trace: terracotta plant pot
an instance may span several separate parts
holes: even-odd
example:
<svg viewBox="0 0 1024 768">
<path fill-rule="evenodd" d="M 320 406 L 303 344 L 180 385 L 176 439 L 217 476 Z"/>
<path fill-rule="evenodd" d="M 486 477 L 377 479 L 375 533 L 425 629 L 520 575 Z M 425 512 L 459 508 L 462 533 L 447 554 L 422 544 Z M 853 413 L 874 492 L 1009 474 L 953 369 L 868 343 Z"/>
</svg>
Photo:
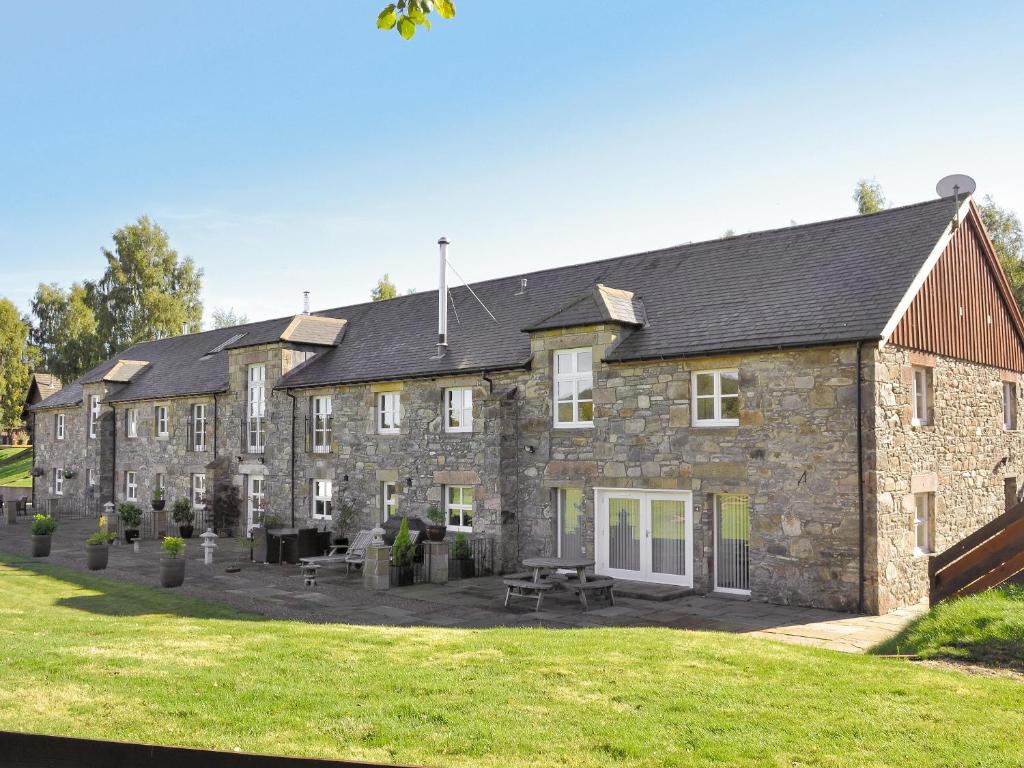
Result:
<svg viewBox="0 0 1024 768">
<path fill-rule="evenodd" d="M 86 544 L 87 564 L 87 568 L 94 571 L 106 569 L 109 561 L 109 544 Z"/>
<path fill-rule="evenodd" d="M 32 557 L 45 557 L 50 555 L 52 540 L 52 535 L 31 535 L 32 545 Z"/>
<path fill-rule="evenodd" d="M 180 587 L 183 583 L 185 576 L 185 567 L 186 561 L 184 555 L 174 558 L 162 558 L 160 564 L 160 581 L 162 587 L 169 588 Z"/>
<path fill-rule="evenodd" d="M 446 526 L 442 525 L 427 525 L 427 534 L 428 540 L 435 542 L 443 541 L 447 532 Z"/>
</svg>

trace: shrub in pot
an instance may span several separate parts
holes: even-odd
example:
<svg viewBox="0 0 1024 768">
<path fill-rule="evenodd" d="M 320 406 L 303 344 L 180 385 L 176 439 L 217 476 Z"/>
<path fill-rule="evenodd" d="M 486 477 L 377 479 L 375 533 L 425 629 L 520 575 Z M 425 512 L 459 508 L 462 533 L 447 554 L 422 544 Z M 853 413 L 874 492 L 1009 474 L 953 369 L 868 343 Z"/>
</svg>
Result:
<svg viewBox="0 0 1024 768">
<path fill-rule="evenodd" d="M 447 531 L 445 524 L 445 516 L 443 512 L 437 504 L 431 504 L 427 511 L 426 516 L 430 523 L 427 527 L 427 536 L 430 541 L 438 542 L 443 541 Z"/>
<path fill-rule="evenodd" d="M 189 499 L 184 497 L 180 497 L 174 501 L 172 509 L 172 519 L 179 529 L 180 537 L 184 539 L 190 539 L 193 534 L 193 528 L 194 514 Z"/>
<path fill-rule="evenodd" d="M 139 529 L 142 520 L 143 510 L 136 504 L 132 502 L 123 502 L 118 507 L 118 513 L 124 528 L 124 536 L 126 543 L 130 543 L 139 537 Z"/>
<path fill-rule="evenodd" d="M 164 511 L 166 503 L 165 494 L 163 489 L 158 487 L 154 489 L 151 504 L 153 511 Z"/>
<path fill-rule="evenodd" d="M 220 536 L 232 539 L 241 515 L 241 501 L 238 489 L 234 484 L 224 483 L 215 492 L 213 502 L 213 515 L 214 531 Z"/>
<path fill-rule="evenodd" d="M 415 546 L 410 535 L 407 518 L 402 518 L 401 526 L 392 546 L 391 553 L 390 583 L 392 587 L 412 585 L 414 580 L 414 568 Z"/>
<path fill-rule="evenodd" d="M 85 540 L 87 560 L 87 566 L 89 570 L 101 570 L 107 567 L 109 559 L 109 545 L 116 538 L 116 534 L 109 533 L 108 522 L 106 516 L 100 516 L 98 530 Z"/>
<path fill-rule="evenodd" d="M 333 518 L 333 524 L 336 535 L 333 540 L 333 543 L 338 545 L 347 544 L 349 540 L 347 535 L 354 529 L 357 521 L 357 517 L 356 508 L 342 492 L 339 492 L 337 502 L 334 507 Z"/>
<path fill-rule="evenodd" d="M 167 589 L 181 586 L 184 580 L 186 560 L 184 556 L 185 542 L 181 537 L 164 537 L 162 544 L 163 556 L 160 563 L 160 584 Z"/>
<path fill-rule="evenodd" d="M 56 522 L 50 515 L 35 514 L 31 525 L 32 557 L 47 557 L 50 553 L 52 541 L 52 536 L 58 526 Z"/>
<path fill-rule="evenodd" d="M 475 576 L 475 565 L 468 539 L 465 533 L 460 532 L 456 535 L 452 550 L 452 557 L 450 561 L 450 575 L 459 578 L 470 578 Z"/>
</svg>

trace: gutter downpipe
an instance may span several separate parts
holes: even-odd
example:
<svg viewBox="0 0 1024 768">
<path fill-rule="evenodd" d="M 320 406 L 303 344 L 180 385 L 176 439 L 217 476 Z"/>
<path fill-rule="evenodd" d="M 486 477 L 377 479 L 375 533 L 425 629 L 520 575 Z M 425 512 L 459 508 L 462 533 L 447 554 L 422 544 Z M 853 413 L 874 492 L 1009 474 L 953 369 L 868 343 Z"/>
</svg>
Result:
<svg viewBox="0 0 1024 768">
<path fill-rule="evenodd" d="M 117 433 L 116 406 L 111 402 L 112 424 L 112 477 L 111 492 L 112 490 L 111 502 L 116 508 L 117 470 Z M 102 448 L 99 453 L 102 455 Z"/>
<path fill-rule="evenodd" d="M 37 430 L 37 412 L 32 411 L 32 433 L 31 437 L 32 443 L 32 469 L 34 473 L 36 466 L 36 454 Z M 31 489 L 33 514 L 35 514 L 36 506 L 36 477 L 33 473 L 32 478 L 32 485 Z"/>
<path fill-rule="evenodd" d="M 214 392 L 213 396 L 214 402 L 214 429 L 213 452 L 213 460 L 216 461 L 218 453 L 217 448 L 218 430 L 219 406 L 217 398 L 218 393 Z"/>
<path fill-rule="evenodd" d="M 865 605 L 865 516 L 864 483 L 863 441 L 862 390 L 863 385 L 862 364 L 862 352 L 864 341 L 859 341 L 857 345 L 856 359 L 857 369 L 857 451 L 858 482 L 859 545 L 858 612 L 863 614 Z"/>
<path fill-rule="evenodd" d="M 295 528 L 295 470 L 296 466 L 295 447 L 295 429 L 297 402 L 296 398 L 289 390 L 285 390 L 286 395 L 290 397 L 292 401 L 291 422 L 290 451 L 290 473 L 291 477 L 290 490 L 291 514 L 291 527 Z"/>
</svg>

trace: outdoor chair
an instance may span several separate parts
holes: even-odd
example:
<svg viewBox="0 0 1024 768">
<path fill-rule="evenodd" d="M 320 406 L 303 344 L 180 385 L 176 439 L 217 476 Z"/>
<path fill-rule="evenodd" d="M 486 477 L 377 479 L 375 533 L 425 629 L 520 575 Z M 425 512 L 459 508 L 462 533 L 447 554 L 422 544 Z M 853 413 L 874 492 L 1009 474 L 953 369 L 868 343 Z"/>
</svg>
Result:
<svg viewBox="0 0 1024 768">
<path fill-rule="evenodd" d="M 364 530 L 357 533 L 349 545 L 333 545 L 328 554 L 323 556 L 307 557 L 301 559 L 302 564 L 314 564 L 319 566 L 344 565 L 346 569 L 346 575 L 348 575 L 352 566 L 360 567 L 365 563 L 365 551 L 372 538 L 372 533 L 368 530 Z"/>
</svg>

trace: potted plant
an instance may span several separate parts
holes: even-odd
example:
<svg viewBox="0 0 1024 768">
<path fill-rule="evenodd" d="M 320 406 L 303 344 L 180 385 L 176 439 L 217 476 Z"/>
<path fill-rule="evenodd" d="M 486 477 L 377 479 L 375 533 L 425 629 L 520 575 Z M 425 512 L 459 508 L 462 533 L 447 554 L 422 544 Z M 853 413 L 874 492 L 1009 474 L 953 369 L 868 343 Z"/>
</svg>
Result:
<svg viewBox="0 0 1024 768">
<path fill-rule="evenodd" d="M 463 531 L 456 534 L 452 550 L 452 558 L 450 562 L 450 576 L 457 578 L 470 578 L 475 576 L 475 565 L 468 539 Z"/>
<path fill-rule="evenodd" d="M 87 566 L 89 570 L 101 570 L 107 568 L 109 557 L 109 545 L 117 536 L 109 532 L 107 516 L 100 516 L 98 530 L 85 540 L 87 560 Z"/>
<path fill-rule="evenodd" d="M 349 540 L 347 535 L 353 528 L 357 520 L 357 515 L 355 507 L 343 493 L 339 492 L 337 502 L 334 508 L 333 522 L 336 535 L 331 543 L 338 545 L 347 544 Z"/>
<path fill-rule="evenodd" d="M 446 534 L 445 515 L 438 505 L 434 502 L 427 510 L 426 517 L 431 524 L 427 526 L 427 536 L 430 541 L 438 542 L 443 541 Z"/>
<path fill-rule="evenodd" d="M 139 528 L 141 524 L 143 511 L 137 504 L 130 502 L 123 502 L 118 507 L 118 513 L 124 528 L 124 535 L 126 543 L 130 543 L 139 537 Z"/>
<path fill-rule="evenodd" d="M 214 493 L 213 512 L 214 531 L 220 536 L 226 538 L 234 538 L 234 532 L 239 521 L 241 513 L 241 501 L 238 489 L 234 484 L 226 483 Z"/>
<path fill-rule="evenodd" d="M 57 527 L 56 521 L 50 515 L 35 514 L 31 525 L 32 557 L 45 557 L 50 554 L 52 541 L 52 536 Z"/>
<path fill-rule="evenodd" d="M 63 469 L 63 475 L 65 479 L 73 479 L 76 475 L 75 470 L 71 469 Z"/>
<path fill-rule="evenodd" d="M 156 487 L 153 491 L 151 502 L 152 509 L 157 512 L 164 511 L 166 503 L 164 488 Z"/>
<path fill-rule="evenodd" d="M 181 586 L 184 580 L 186 560 L 184 556 L 185 542 L 182 538 L 169 536 L 163 538 L 162 545 L 164 555 L 160 563 L 160 584 L 167 589 Z"/>
<path fill-rule="evenodd" d="M 194 514 L 189 499 L 185 497 L 180 497 L 174 501 L 172 509 L 172 520 L 178 526 L 180 537 L 184 539 L 190 539 L 193 534 L 193 528 Z"/>
<path fill-rule="evenodd" d="M 412 585 L 414 581 L 414 568 L 415 546 L 409 533 L 408 520 L 403 518 L 399 531 L 395 538 L 391 551 L 390 583 L 392 587 L 396 587 Z"/>
</svg>

